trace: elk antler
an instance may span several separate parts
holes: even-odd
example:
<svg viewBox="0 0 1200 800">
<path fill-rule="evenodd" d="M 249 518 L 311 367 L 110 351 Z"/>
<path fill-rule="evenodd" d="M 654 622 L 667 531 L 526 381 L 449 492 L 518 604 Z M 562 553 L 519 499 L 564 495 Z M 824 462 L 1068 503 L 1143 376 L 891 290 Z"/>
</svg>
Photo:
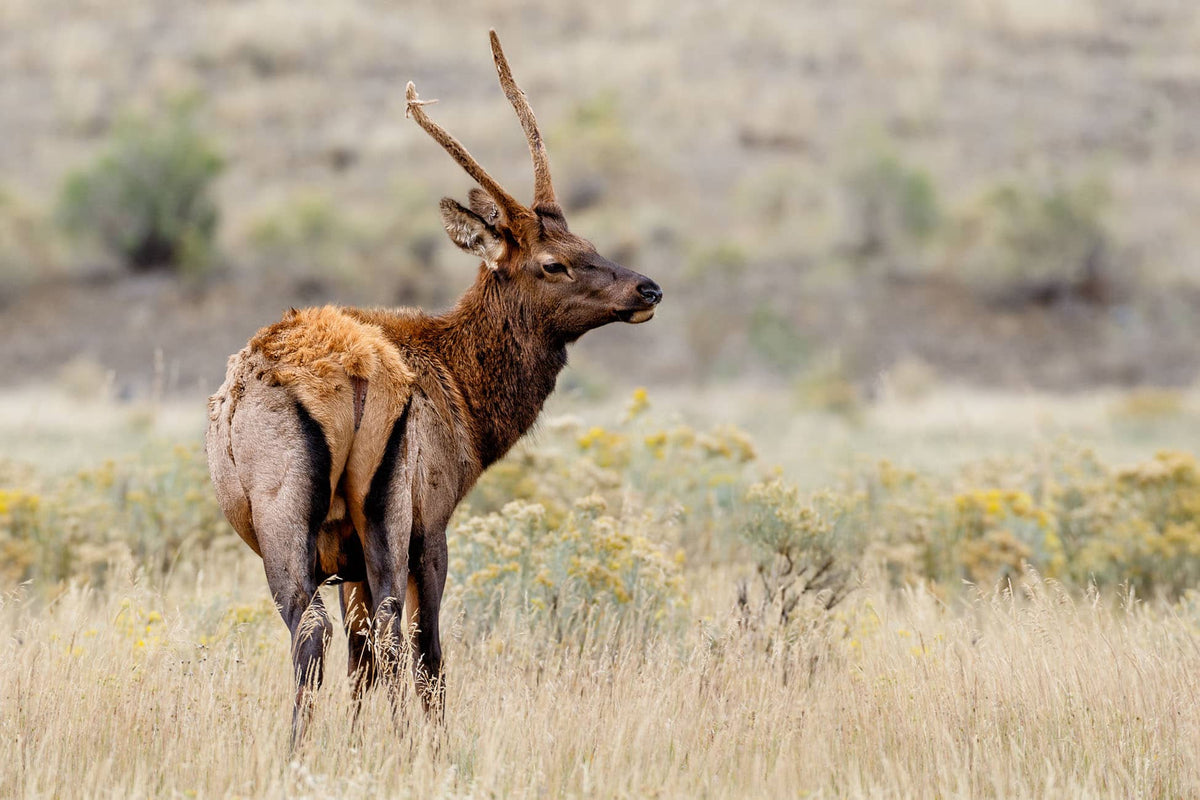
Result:
<svg viewBox="0 0 1200 800">
<path fill-rule="evenodd" d="M 490 34 L 491 47 L 501 87 L 514 109 L 525 132 L 533 163 L 535 185 L 533 207 L 549 206 L 557 210 L 557 203 L 550 172 L 548 157 L 544 142 L 538 129 L 536 119 L 525 95 L 515 81 L 495 30 L 491 29 Z"/>
<path fill-rule="evenodd" d="M 448 152 L 451 156 L 495 201 L 502 211 L 506 219 L 510 223 L 518 218 L 530 216 L 530 211 L 504 190 L 500 185 L 468 152 L 463 145 L 438 124 L 430 119 L 422 107 L 437 100 L 420 100 L 413 83 L 409 81 L 406 87 L 406 116 L 410 116 L 438 143 Z"/>
</svg>

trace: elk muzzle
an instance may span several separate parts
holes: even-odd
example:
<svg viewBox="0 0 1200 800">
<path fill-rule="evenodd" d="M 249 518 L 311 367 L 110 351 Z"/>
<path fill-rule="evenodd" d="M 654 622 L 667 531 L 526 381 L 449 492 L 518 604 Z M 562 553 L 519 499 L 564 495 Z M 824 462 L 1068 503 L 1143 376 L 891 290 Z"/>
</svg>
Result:
<svg viewBox="0 0 1200 800">
<path fill-rule="evenodd" d="M 648 278 L 643 278 L 636 288 L 637 306 L 619 311 L 617 315 L 621 321 L 633 324 L 643 323 L 651 319 L 654 315 L 657 306 L 661 301 L 663 294 L 660 286 L 654 281 Z"/>
</svg>

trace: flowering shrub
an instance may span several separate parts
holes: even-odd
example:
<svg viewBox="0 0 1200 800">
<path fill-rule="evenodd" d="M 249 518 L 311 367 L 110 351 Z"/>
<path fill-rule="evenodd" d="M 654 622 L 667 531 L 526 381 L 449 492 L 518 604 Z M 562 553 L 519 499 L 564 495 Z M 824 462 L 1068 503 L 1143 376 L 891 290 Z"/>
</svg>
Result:
<svg viewBox="0 0 1200 800">
<path fill-rule="evenodd" d="M 0 576 L 8 583 L 32 579 L 53 582 L 82 577 L 101 584 L 112 564 L 125 563 L 140 567 L 155 575 L 165 575 L 182 558 L 191 564 L 194 556 L 217 545 L 236 542 L 236 537 L 223 518 L 209 485 L 206 462 L 200 446 L 179 446 L 147 458 L 110 462 L 32 492 L 27 489 L 0 487 Z"/>
<path fill-rule="evenodd" d="M 729 424 L 702 432 L 681 423 L 666 427 L 654 424 L 648 413 L 650 403 L 644 389 L 635 391 L 623 421 L 616 427 L 584 426 L 575 418 L 550 420 L 545 436 L 519 444 L 509 456 L 485 473 L 468 499 L 468 515 L 497 511 L 514 498 L 542 505 L 549 526 L 559 526 L 569 514 L 578 498 L 597 494 L 611 509 L 633 504 L 679 524 L 659 526 L 658 536 L 682 549 L 690 560 L 727 561 L 738 542 L 732 534 L 734 509 L 749 482 L 757 455 L 749 436 Z"/>
<path fill-rule="evenodd" d="M 606 617 L 655 623 L 668 620 L 683 601 L 682 564 L 700 559 L 728 560 L 731 549 L 741 546 L 733 535 L 735 510 L 757 455 L 749 436 L 729 425 L 702 432 L 685 425 L 659 426 L 650 421 L 648 393 L 636 389 L 619 425 L 586 427 L 573 418 L 551 420 L 536 442 L 524 442 L 483 476 L 449 530 L 450 596 L 460 601 L 467 620 L 489 626 L 505 613 L 518 612 L 532 621 L 552 624 L 560 636 L 575 630 L 601 610 Z"/>
<path fill-rule="evenodd" d="M 931 580 L 949 585 L 961 580 L 990 584 L 1017 574 L 1027 562 L 1044 575 L 1078 586 L 1127 583 L 1141 594 L 1160 592 L 1176 597 L 1200 580 L 1200 469 L 1193 455 L 1166 451 L 1141 464 L 1117 471 L 1105 466 L 1091 452 L 1060 444 L 1026 462 L 979 463 L 944 481 L 910 475 L 900 479 L 890 464 L 867 478 L 869 526 L 884 533 L 871 550 L 897 582 Z"/>
<path fill-rule="evenodd" d="M 741 533 L 753 546 L 758 557 L 757 571 L 761 589 L 753 599 L 749 585 L 744 581 L 739 587 L 738 602 L 744 624 L 760 626 L 772 621 L 786 629 L 803 600 L 827 612 L 843 599 L 850 586 L 849 556 L 850 521 L 856 505 L 854 497 L 826 493 L 804 496 L 794 487 L 777 480 L 751 485 L 747 491 Z"/>
<path fill-rule="evenodd" d="M 549 420 L 540 436 L 523 444 L 485 474 L 449 526 L 450 596 L 468 622 L 486 627 L 509 614 L 568 635 L 599 617 L 656 623 L 670 621 L 685 603 L 685 566 L 700 574 L 709 566 L 735 565 L 735 573 L 749 578 L 740 591 L 742 618 L 796 620 L 802 603 L 825 611 L 840 599 L 861 561 L 896 585 L 924 583 L 943 593 L 966 581 L 990 586 L 1020 575 L 1026 566 L 1071 587 L 1127 584 L 1138 593 L 1179 596 L 1200 582 L 1200 463 L 1189 453 L 1166 452 L 1124 469 L 1114 469 L 1089 451 L 1062 441 L 1046 445 L 1025 458 L 979 461 L 942 476 L 911 472 L 885 461 L 819 493 L 805 494 L 778 480 L 763 481 L 753 445 L 744 433 L 728 426 L 706 431 L 654 421 L 649 397 L 639 390 L 617 425 L 588 427 L 572 419 Z M 156 449 L 146 456 L 107 463 L 69 478 L 51 480 L 0 462 L 0 580 L 9 585 L 32 579 L 49 588 L 71 579 L 103 584 L 114 567 L 140 570 L 152 578 L 246 554 L 215 503 L 200 446 Z"/>
<path fill-rule="evenodd" d="M 665 546 L 652 540 L 648 531 L 652 519 L 644 514 L 610 514 L 604 498 L 594 494 L 576 502 L 570 512 L 558 524 L 551 524 L 543 505 L 521 501 L 510 502 L 499 512 L 467 517 L 450 530 L 451 593 L 461 602 L 468 621 L 486 626 L 493 624 L 506 610 L 515 608 L 533 620 L 548 620 L 561 634 L 587 620 L 595 609 L 621 617 L 636 613 L 658 621 L 682 601 L 681 554 L 671 555 Z"/>
</svg>

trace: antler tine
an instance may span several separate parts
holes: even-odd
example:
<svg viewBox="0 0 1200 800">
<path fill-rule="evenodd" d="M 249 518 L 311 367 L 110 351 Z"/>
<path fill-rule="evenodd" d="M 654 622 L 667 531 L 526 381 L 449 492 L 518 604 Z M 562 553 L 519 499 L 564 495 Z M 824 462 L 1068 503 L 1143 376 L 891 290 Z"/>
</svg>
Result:
<svg viewBox="0 0 1200 800">
<path fill-rule="evenodd" d="M 532 159 L 535 183 L 533 204 L 535 208 L 541 205 L 558 206 L 552 182 L 547 152 L 534 115 L 525 95 L 515 81 L 495 30 L 491 28 L 490 35 L 491 47 L 501 87 L 514 109 L 525 132 Z"/>
<path fill-rule="evenodd" d="M 470 154 L 461 143 L 428 116 L 421 107 L 438 102 L 434 100 L 420 100 L 413 82 L 409 81 L 406 87 L 406 116 L 411 116 L 497 203 L 509 221 L 530 214 L 526 208 L 503 189 L 500 185 Z"/>
</svg>

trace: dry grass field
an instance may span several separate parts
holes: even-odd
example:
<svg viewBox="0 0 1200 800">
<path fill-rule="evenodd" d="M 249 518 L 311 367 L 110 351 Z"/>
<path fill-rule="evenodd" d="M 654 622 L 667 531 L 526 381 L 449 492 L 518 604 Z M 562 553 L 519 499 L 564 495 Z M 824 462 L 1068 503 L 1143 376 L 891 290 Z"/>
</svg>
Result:
<svg viewBox="0 0 1200 800">
<path fill-rule="evenodd" d="M 922 403 L 882 402 L 856 420 L 793 407 L 791 433 L 772 439 L 762 413 L 783 398 L 714 391 L 687 399 L 641 395 L 606 406 L 560 398 L 533 440 L 487 475 L 454 524 L 446 621 L 447 713 L 444 725 L 432 725 L 406 689 L 399 716 L 376 688 L 355 726 L 339 629 L 309 739 L 298 752 L 289 750 L 291 694 L 286 630 L 270 603 L 258 561 L 230 532 L 215 509 L 193 444 L 199 408 L 169 404 L 153 411 L 97 404 L 71 432 L 78 450 L 32 447 L 71 403 L 48 390 L 5 396 L 6 437 L 22 460 L 5 462 L 0 492 L 0 542 L 7 588 L 0 603 L 0 795 L 21 797 L 594 796 L 643 797 L 1186 797 L 1200 794 L 1200 606 L 1191 587 L 1200 562 L 1200 535 L 1191 506 L 1200 501 L 1200 469 L 1183 454 L 1153 457 L 1161 447 L 1178 447 L 1200 411 L 1193 394 L 1140 392 L 1081 401 L 940 391 Z M 829 552 L 846 571 L 846 598 L 826 611 L 823 592 L 801 592 L 785 614 L 788 579 L 771 549 L 792 535 L 802 556 Z M 800 475 L 811 492 L 764 491 L 756 480 Z M 789 438 L 808 434 L 822 463 L 805 467 Z M 758 439 L 719 424 L 741 418 Z M 1104 456 L 1080 454 L 1089 442 Z"/>
<path fill-rule="evenodd" d="M 1076 598 L 1043 583 L 998 593 L 970 593 L 949 605 L 919 590 L 890 595 L 864 589 L 848 603 L 840 622 L 853 630 L 845 637 L 820 626 L 769 652 L 744 635 L 715 602 L 713 621 L 675 637 L 601 635 L 570 646 L 504 627 L 480 639 L 456 630 L 447 642 L 450 662 L 445 726 L 434 728 L 411 703 L 397 721 L 378 691 L 353 730 L 347 682 L 330 680 L 305 747 L 289 753 L 290 698 L 286 631 L 263 596 L 260 574 L 248 563 L 231 574 L 209 574 L 160 594 L 137 582 L 122 581 L 104 591 L 72 588 L 47 608 L 12 592 L 4 599 L 0 792 L 19 797 L 438 797 L 481 796 L 728 797 L 1189 797 L 1199 792 L 1200 674 L 1196 609 L 1152 604 L 1117 609 L 1118 597 Z M 690 587 L 700 597 L 725 597 L 728 583 L 717 573 Z"/>
</svg>

